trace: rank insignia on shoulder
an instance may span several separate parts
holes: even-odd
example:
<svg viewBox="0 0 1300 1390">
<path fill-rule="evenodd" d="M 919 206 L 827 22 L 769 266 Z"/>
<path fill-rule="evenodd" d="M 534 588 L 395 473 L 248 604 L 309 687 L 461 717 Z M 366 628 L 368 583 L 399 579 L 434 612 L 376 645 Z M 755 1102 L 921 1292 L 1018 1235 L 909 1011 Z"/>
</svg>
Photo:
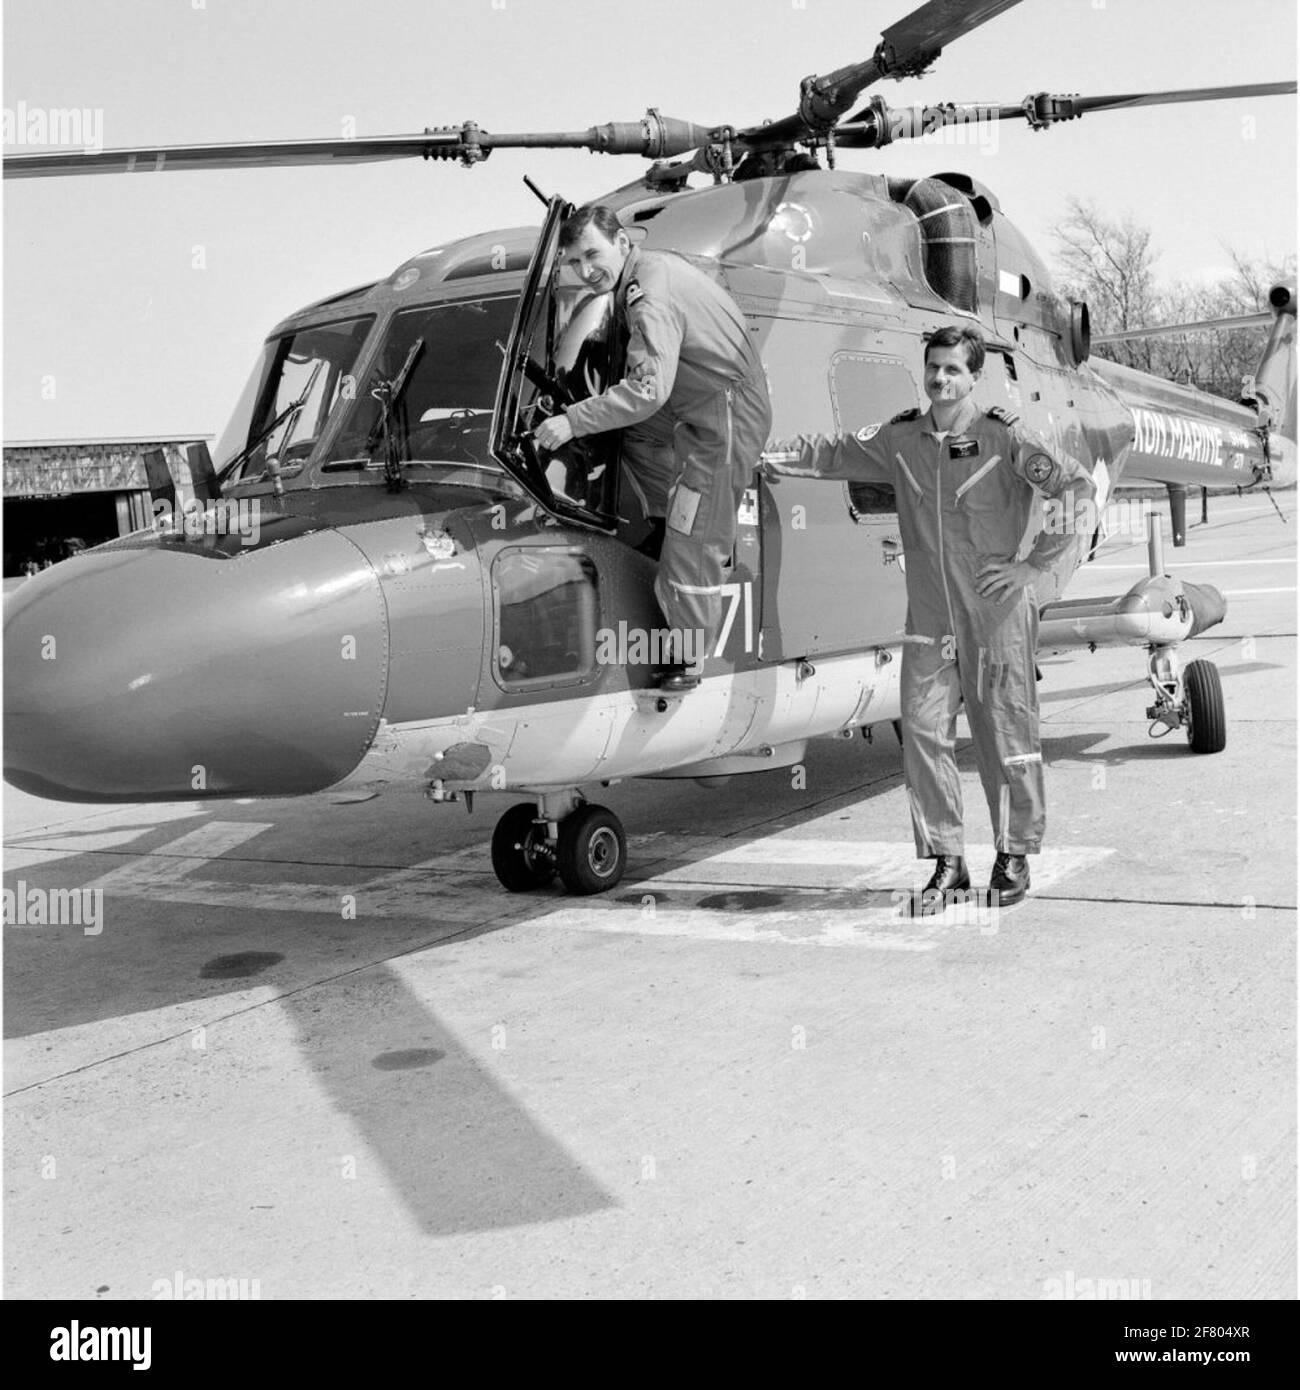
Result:
<svg viewBox="0 0 1300 1390">
<path fill-rule="evenodd" d="M 920 417 L 921 412 L 918 406 L 901 411 L 890 420 L 891 424 L 913 420 Z"/>
<path fill-rule="evenodd" d="M 995 404 L 987 409 L 986 415 L 991 418 L 1006 426 L 1015 425 L 1019 420 L 1019 415 Z"/>
<path fill-rule="evenodd" d="M 628 283 L 625 299 L 626 304 L 630 307 L 643 297 L 644 293 L 636 279 L 631 279 Z"/>
</svg>

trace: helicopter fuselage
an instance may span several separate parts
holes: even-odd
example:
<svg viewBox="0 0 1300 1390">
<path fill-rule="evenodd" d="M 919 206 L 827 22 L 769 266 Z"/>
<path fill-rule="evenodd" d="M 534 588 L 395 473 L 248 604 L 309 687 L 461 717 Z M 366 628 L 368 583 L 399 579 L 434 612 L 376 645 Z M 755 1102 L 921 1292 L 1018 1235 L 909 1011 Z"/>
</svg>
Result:
<svg viewBox="0 0 1300 1390">
<path fill-rule="evenodd" d="M 278 325 L 217 455 L 227 501 L 259 503 L 259 537 L 134 533 L 29 580 L 9 603 L 6 628 L 6 778 L 52 799 L 112 801 L 291 795 L 355 786 L 431 791 L 542 789 L 647 775 L 723 776 L 797 761 L 807 739 L 898 718 L 899 648 L 906 608 L 905 566 L 890 489 L 757 475 L 742 504 L 722 636 L 704 660 L 702 686 L 686 698 L 666 699 L 652 684 L 663 620 L 653 597 L 654 562 L 636 548 L 647 522 L 612 461 L 582 524 L 561 503 L 563 468 L 548 471 L 557 495 L 538 495 L 538 477 L 510 479 L 485 452 L 501 325 L 513 312 L 536 233 L 526 229 L 480 236 L 414 257 L 385 281 L 325 300 Z M 990 347 L 976 399 L 1008 409 L 1095 474 L 1103 500 L 1136 454 L 1177 463 L 1189 481 L 1248 482 L 1264 451 L 1245 407 L 1215 407 L 1086 364 L 1086 328 L 988 191 L 959 176 L 901 183 L 872 175 L 814 171 L 667 195 L 636 184 L 608 200 L 643 245 L 687 256 L 724 282 L 747 316 L 769 379 L 776 436 L 853 431 L 918 404 L 926 335 L 954 319 L 980 323 Z M 960 264 L 925 236 L 914 186 L 958 205 L 972 253 Z M 403 402 L 404 457 L 386 453 L 398 417 L 371 403 L 373 381 L 395 382 L 404 359 L 416 397 Z M 1073 560 L 1034 596 L 1044 605 L 1060 597 L 1091 536 L 1080 536 Z M 282 416 L 280 431 L 249 450 L 266 424 Z"/>
</svg>

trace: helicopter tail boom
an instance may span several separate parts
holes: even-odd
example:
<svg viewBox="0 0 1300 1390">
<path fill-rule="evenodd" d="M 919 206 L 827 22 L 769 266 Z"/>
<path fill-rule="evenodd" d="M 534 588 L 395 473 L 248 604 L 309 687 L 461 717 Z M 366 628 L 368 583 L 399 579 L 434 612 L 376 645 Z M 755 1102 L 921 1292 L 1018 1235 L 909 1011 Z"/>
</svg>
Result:
<svg viewBox="0 0 1300 1390">
<path fill-rule="evenodd" d="M 1114 390 L 1133 417 L 1134 437 L 1122 463 L 1123 486 L 1156 483 L 1176 487 L 1247 487 L 1263 484 L 1284 488 L 1296 483 L 1296 432 L 1297 424 L 1295 335 L 1296 293 L 1292 286 L 1278 284 L 1269 293 L 1272 328 L 1254 377 L 1244 380 L 1242 401 L 1235 402 L 1104 359 L 1092 358 L 1089 366 Z M 1152 336 L 1222 326 L 1211 322 L 1129 332 L 1121 337 Z"/>
</svg>

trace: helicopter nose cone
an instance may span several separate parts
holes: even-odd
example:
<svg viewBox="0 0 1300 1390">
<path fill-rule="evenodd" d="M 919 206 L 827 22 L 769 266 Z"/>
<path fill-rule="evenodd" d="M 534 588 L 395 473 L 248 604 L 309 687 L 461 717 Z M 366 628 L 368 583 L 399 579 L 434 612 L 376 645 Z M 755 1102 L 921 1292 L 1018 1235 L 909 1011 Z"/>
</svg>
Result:
<svg viewBox="0 0 1300 1390">
<path fill-rule="evenodd" d="M 20 585 L 6 605 L 4 644 L 4 778 L 22 790 L 60 801 L 188 800 L 205 795 L 292 795 L 319 790 L 345 777 L 362 758 L 380 718 L 385 694 L 387 629 L 379 581 L 361 552 L 336 531 L 322 530 L 253 549 L 133 537 L 68 560 Z"/>
</svg>

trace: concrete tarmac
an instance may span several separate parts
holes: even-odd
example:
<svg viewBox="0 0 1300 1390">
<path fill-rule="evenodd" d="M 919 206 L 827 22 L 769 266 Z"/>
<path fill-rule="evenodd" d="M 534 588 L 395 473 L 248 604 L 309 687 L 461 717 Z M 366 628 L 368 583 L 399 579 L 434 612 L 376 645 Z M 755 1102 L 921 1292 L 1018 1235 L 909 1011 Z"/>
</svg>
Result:
<svg viewBox="0 0 1300 1390">
<path fill-rule="evenodd" d="M 505 894 L 491 873 L 487 841 L 508 797 L 480 797 L 473 814 L 413 797 L 75 807 L 5 790 L 5 887 L 102 889 L 100 926 L 9 925 L 5 932 L 5 1284 L 9 1297 L 145 1299 L 173 1294 L 282 1298 L 1053 1298 L 1291 1298 L 1295 1297 L 1296 506 L 1286 494 L 1284 526 L 1263 497 L 1212 500 L 1211 521 L 1166 555 L 1169 569 L 1226 591 L 1228 620 L 1182 649 L 1219 665 L 1229 712 L 1224 753 L 1196 756 L 1180 733 L 1149 739 L 1144 652 L 1121 648 L 1044 659 L 1041 691 L 1050 819 L 1029 902 L 996 916 L 963 909 L 923 922 L 901 917 L 890 894 L 919 885 L 894 733 L 812 744 L 802 770 L 772 770 L 712 790 L 677 781 L 622 784 L 594 796 L 624 818 L 632 849 L 628 878 L 606 899 Z M 1070 597 L 1122 592 L 1145 573 L 1144 543 L 1119 537 L 1075 580 Z M 986 811 L 968 744 L 960 756 L 974 871 L 983 879 L 993 859 Z"/>
</svg>

